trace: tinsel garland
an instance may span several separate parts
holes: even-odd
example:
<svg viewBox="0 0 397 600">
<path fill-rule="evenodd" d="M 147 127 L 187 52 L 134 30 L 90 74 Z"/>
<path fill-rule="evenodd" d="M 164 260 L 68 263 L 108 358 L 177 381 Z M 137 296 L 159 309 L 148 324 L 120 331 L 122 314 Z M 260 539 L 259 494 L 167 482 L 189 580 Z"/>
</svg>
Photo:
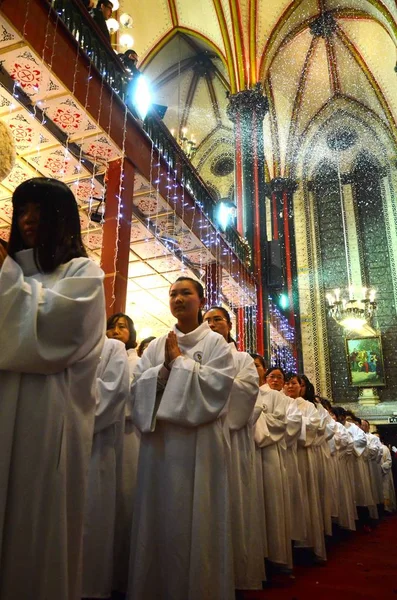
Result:
<svg viewBox="0 0 397 600">
<path fill-rule="evenodd" d="M 7 125 L 0 121 L 0 181 L 3 181 L 10 173 L 14 167 L 16 155 L 15 148 L 14 140 L 11 132 Z"/>
</svg>

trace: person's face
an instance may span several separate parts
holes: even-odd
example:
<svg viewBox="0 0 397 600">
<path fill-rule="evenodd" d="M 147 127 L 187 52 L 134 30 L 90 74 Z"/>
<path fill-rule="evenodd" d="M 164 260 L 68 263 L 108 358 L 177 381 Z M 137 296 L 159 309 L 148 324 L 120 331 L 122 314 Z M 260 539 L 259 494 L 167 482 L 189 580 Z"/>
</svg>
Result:
<svg viewBox="0 0 397 600">
<path fill-rule="evenodd" d="M 112 5 L 110 3 L 108 4 L 103 4 L 101 5 L 101 9 L 105 19 L 106 20 L 110 19 L 113 9 Z"/>
<path fill-rule="evenodd" d="M 191 322 L 196 320 L 198 324 L 198 313 L 204 304 L 204 299 L 200 299 L 195 286 L 192 281 L 184 280 L 172 284 L 169 294 L 169 304 L 172 315 L 180 322 Z"/>
<path fill-rule="evenodd" d="M 369 433 L 370 427 L 368 422 L 364 420 L 362 420 L 361 425 L 362 430 L 366 433 Z"/>
<path fill-rule="evenodd" d="M 29 202 L 17 208 L 17 224 L 21 237 L 26 248 L 32 248 L 35 246 L 37 239 L 37 235 L 40 218 L 40 205 L 33 202 Z"/>
<path fill-rule="evenodd" d="M 306 393 L 306 384 L 304 380 L 302 379 L 301 385 L 301 389 L 300 394 L 302 398 L 304 398 Z"/>
<path fill-rule="evenodd" d="M 231 330 L 232 324 L 228 323 L 222 311 L 215 309 L 211 309 L 206 313 L 204 317 L 204 321 L 207 322 L 210 328 L 224 337 L 227 342 L 228 336 Z"/>
<path fill-rule="evenodd" d="M 260 359 L 259 358 L 255 358 L 254 361 L 257 371 L 259 378 L 259 385 L 262 386 L 265 382 L 265 370 Z"/>
<path fill-rule="evenodd" d="M 280 391 L 283 389 L 284 381 L 284 377 L 281 371 L 277 369 L 274 369 L 266 378 L 266 382 L 272 390 L 275 390 Z"/>
<path fill-rule="evenodd" d="M 128 59 L 134 63 L 134 65 L 136 65 L 138 61 L 138 57 L 136 53 L 129 53 L 127 57 Z"/>
<path fill-rule="evenodd" d="M 128 343 L 130 335 L 127 321 L 124 317 L 120 317 L 115 323 L 112 328 L 108 329 L 106 333 L 107 337 L 110 338 L 116 339 L 126 344 Z"/>
<path fill-rule="evenodd" d="M 286 395 L 294 399 L 298 398 L 300 396 L 301 390 L 301 384 L 297 378 L 293 376 L 284 386 L 284 391 Z"/>
</svg>

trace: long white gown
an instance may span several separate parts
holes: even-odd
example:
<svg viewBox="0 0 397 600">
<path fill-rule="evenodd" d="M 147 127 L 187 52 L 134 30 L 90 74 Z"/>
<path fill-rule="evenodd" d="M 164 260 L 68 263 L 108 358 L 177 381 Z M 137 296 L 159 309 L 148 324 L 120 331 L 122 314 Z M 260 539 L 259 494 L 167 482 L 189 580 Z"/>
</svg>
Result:
<svg viewBox="0 0 397 600">
<path fill-rule="evenodd" d="M 386 512 L 392 512 L 396 511 L 396 497 L 392 473 L 392 460 L 389 448 L 381 443 L 382 449 L 382 454 L 381 467 L 383 479 L 383 500 Z"/>
<path fill-rule="evenodd" d="M 120 341 L 106 338 L 102 352 L 97 374 L 97 403 L 93 443 L 88 479 L 86 509 L 84 524 L 83 553 L 83 596 L 91 598 L 110 598 L 112 590 L 114 549 L 114 539 L 116 519 L 116 502 L 121 486 L 120 476 L 124 433 L 124 411 L 129 392 L 129 371 L 125 345 Z"/>
<path fill-rule="evenodd" d="M 234 361 L 236 373 L 228 404 L 228 409 L 225 422 L 230 432 L 230 444 L 231 448 L 230 465 L 230 486 L 235 585 L 236 589 L 262 589 L 262 582 L 265 578 L 261 530 L 258 526 L 258 516 L 261 510 L 258 504 L 256 467 L 255 460 L 255 447 L 252 424 L 254 408 L 258 392 L 258 376 L 254 361 L 248 353 L 236 351 L 235 345 L 231 342 L 230 347 Z"/>
<path fill-rule="evenodd" d="M 174 360 L 168 379 L 164 367 L 166 336 L 153 340 L 137 366 L 131 390 L 133 421 L 142 433 L 131 541 L 128 600 L 234 600 L 234 581 L 228 473 L 230 447 L 225 432 L 224 415 L 236 371 L 229 344 L 204 323 L 192 332 L 185 334 L 174 328 L 183 355 Z"/>
<path fill-rule="evenodd" d="M 292 568 L 291 523 L 288 474 L 286 468 L 286 450 L 285 438 L 287 423 L 286 414 L 290 401 L 288 397 L 278 391 L 270 390 L 266 384 L 259 389 L 257 404 L 262 407 L 262 412 L 255 424 L 254 438 L 257 445 L 261 450 L 262 470 L 262 481 L 264 494 L 268 558 L 273 562 Z"/>
<path fill-rule="evenodd" d="M 338 510 L 338 517 L 337 521 L 340 527 L 354 531 L 356 529 L 355 524 L 355 520 L 357 517 L 351 479 L 351 473 L 348 468 L 348 464 L 353 450 L 347 430 L 342 423 L 335 422 L 335 432 L 334 437 L 330 440 L 331 454 L 334 456 L 336 464 L 337 488 Z"/>
<path fill-rule="evenodd" d="M 295 541 L 304 541 L 307 537 L 306 519 L 304 518 L 305 512 L 305 506 L 307 502 L 303 492 L 302 478 L 299 470 L 297 450 L 299 438 L 305 439 L 305 429 L 302 433 L 302 421 L 303 417 L 302 413 L 298 407 L 296 401 L 290 398 L 290 402 L 286 412 L 286 421 L 287 423 L 285 437 L 285 441 L 287 449 L 286 456 L 286 468 L 288 476 L 290 504 L 291 524 L 291 538 Z"/>
<path fill-rule="evenodd" d="M 367 448 L 364 454 L 364 459 L 367 460 L 368 464 L 372 494 L 376 504 L 383 504 L 383 482 L 381 466 L 381 462 L 383 454 L 382 446 L 379 438 L 371 433 L 366 433 L 367 441 Z"/>
<path fill-rule="evenodd" d="M 296 399 L 297 404 L 303 415 L 302 421 L 305 432 L 305 436 L 301 436 L 298 445 L 298 462 L 303 484 L 304 494 L 307 499 L 305 506 L 305 514 L 307 533 L 307 538 L 304 543 L 298 542 L 296 547 L 308 547 L 313 548 L 316 557 L 322 560 L 326 560 L 326 554 L 324 534 L 324 520 L 322 506 L 320 498 L 319 482 L 315 452 L 312 446 L 316 438 L 318 429 L 321 421 L 319 413 L 314 404 L 300 397 Z"/>
<path fill-rule="evenodd" d="M 95 418 L 95 375 L 105 334 L 105 312 L 103 286 L 103 273 L 94 262 L 86 258 L 77 258 L 59 267 L 51 274 L 40 273 L 35 265 L 32 249 L 18 252 L 15 261 L 8 256 L 0 270 L 0 473 L 0 600 L 78 600 L 81 596 L 81 562 L 85 492 Z"/>
<path fill-rule="evenodd" d="M 317 434 L 312 446 L 316 462 L 319 494 L 322 510 L 324 529 L 325 535 L 332 536 L 332 517 L 337 517 L 338 509 L 337 503 L 336 478 L 333 469 L 333 463 L 328 442 L 334 436 L 335 422 L 331 417 L 328 412 L 321 404 L 317 404 L 317 411 L 320 418 L 320 424 L 317 430 Z"/>
<path fill-rule="evenodd" d="M 347 421 L 345 426 L 352 435 L 354 444 L 353 461 L 355 498 L 356 506 L 368 507 L 371 518 L 378 518 L 378 514 L 375 499 L 373 498 L 371 486 L 368 466 L 363 456 L 368 443 L 366 435 L 362 429 L 355 424 Z"/>
<path fill-rule="evenodd" d="M 121 481 L 121 487 L 117 496 L 117 504 L 114 558 L 114 570 L 113 589 L 122 592 L 126 592 L 128 583 L 128 576 L 131 532 L 137 472 L 140 444 L 140 432 L 134 425 L 132 421 L 130 401 L 125 404 L 124 432 L 121 469 L 119 476 Z M 136 349 L 132 348 L 126 351 L 131 384 L 135 368 L 139 360 Z"/>
</svg>

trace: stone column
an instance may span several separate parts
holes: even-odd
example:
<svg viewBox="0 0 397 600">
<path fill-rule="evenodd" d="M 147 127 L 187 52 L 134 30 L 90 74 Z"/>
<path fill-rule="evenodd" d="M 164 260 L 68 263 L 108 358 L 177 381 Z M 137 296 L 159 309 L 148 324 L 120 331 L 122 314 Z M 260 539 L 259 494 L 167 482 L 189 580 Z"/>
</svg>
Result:
<svg viewBox="0 0 397 600">
<path fill-rule="evenodd" d="M 253 270 L 257 283 L 257 307 L 256 350 L 265 357 L 266 362 L 270 360 L 270 346 L 267 283 L 266 279 L 267 265 L 267 248 L 265 198 L 265 167 L 263 132 L 263 120 L 268 110 L 268 101 L 258 83 L 254 88 L 239 92 L 229 97 L 228 116 L 234 125 L 235 145 L 235 184 L 237 208 L 237 228 L 240 234 L 247 239 L 252 251 Z M 252 318 L 252 309 L 244 309 L 244 320 L 240 314 L 237 321 L 241 326 Z M 245 338 L 247 343 L 247 336 L 245 332 Z"/>
<path fill-rule="evenodd" d="M 125 312 L 127 291 L 132 213 L 134 181 L 134 166 L 128 161 L 119 159 L 108 164 L 105 209 L 105 222 L 103 226 L 103 241 L 101 259 L 101 266 L 105 273 L 105 279 L 104 283 L 106 304 L 106 312 L 108 317 L 112 314 L 119 312 Z"/>
</svg>

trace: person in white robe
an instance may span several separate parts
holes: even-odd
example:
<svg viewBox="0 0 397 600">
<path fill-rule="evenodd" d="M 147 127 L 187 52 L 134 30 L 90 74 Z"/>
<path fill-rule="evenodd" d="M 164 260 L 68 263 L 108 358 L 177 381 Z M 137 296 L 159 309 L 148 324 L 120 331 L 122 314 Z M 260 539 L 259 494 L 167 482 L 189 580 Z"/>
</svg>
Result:
<svg viewBox="0 0 397 600">
<path fill-rule="evenodd" d="M 177 322 L 170 333 L 151 342 L 137 366 L 131 390 L 133 421 L 142 433 L 131 541 L 128 600 L 158 599 L 191 600 L 233 600 L 235 595 L 230 510 L 230 495 L 228 478 L 229 448 L 224 422 L 235 373 L 233 356 L 225 339 L 210 329 L 207 323 L 202 323 L 201 309 L 205 302 L 203 288 L 197 280 L 181 277 L 170 287 L 170 309 Z"/>
<path fill-rule="evenodd" d="M 354 444 L 353 463 L 355 490 L 355 499 L 357 507 L 368 508 L 369 516 L 373 519 L 378 519 L 378 513 L 376 503 L 372 493 L 369 470 L 363 455 L 367 447 L 368 441 L 364 431 L 360 428 L 361 421 L 350 411 L 345 411 L 346 417 L 345 426 L 352 435 Z M 361 518 L 366 521 L 365 515 L 362 510 Z M 354 418 L 357 422 L 352 422 Z"/>
<path fill-rule="evenodd" d="M 367 438 L 367 446 L 364 457 L 368 464 L 372 493 L 375 503 L 379 505 L 383 505 L 383 482 L 381 464 L 383 453 L 382 445 L 378 437 L 370 432 L 370 425 L 368 421 L 364 419 L 361 419 L 361 427 Z"/>
<path fill-rule="evenodd" d="M 258 526 L 258 504 L 254 440 L 253 433 L 254 408 L 258 392 L 258 376 L 254 361 L 249 354 L 237 351 L 235 344 L 231 337 L 232 324 L 229 313 L 222 307 L 213 306 L 204 315 L 204 322 L 207 322 L 212 330 L 222 335 L 229 344 L 233 356 L 236 372 L 228 403 L 225 425 L 229 429 L 231 447 L 229 471 L 230 481 L 232 527 L 235 583 L 236 590 L 262 589 L 262 583 L 265 579 L 261 532 Z"/>
<path fill-rule="evenodd" d="M 324 520 L 322 506 L 320 498 L 319 482 L 315 452 L 312 447 L 321 423 L 319 412 L 314 404 L 300 397 L 301 389 L 301 379 L 298 375 L 291 373 L 286 378 L 284 389 L 286 394 L 295 401 L 303 416 L 302 423 L 304 433 L 300 438 L 298 444 L 298 459 L 299 469 L 302 479 L 304 494 L 306 499 L 304 517 L 306 521 L 307 539 L 303 542 L 298 542 L 295 547 L 308 547 L 313 549 L 317 561 L 326 561 L 326 554 L 324 532 Z"/>
<path fill-rule="evenodd" d="M 114 570 L 113 590 L 124 593 L 127 591 L 131 532 L 135 491 L 140 444 L 140 433 L 132 422 L 130 401 L 125 403 L 124 427 L 124 438 L 122 452 L 117 461 L 117 467 L 121 470 L 117 478 L 117 504 L 114 547 Z M 109 317 L 107 321 L 106 334 L 108 338 L 118 340 L 124 344 L 128 359 L 130 383 L 133 379 L 133 374 L 139 359 L 137 352 L 137 334 L 132 320 L 126 313 L 115 313 Z"/>
<path fill-rule="evenodd" d="M 396 497 L 392 473 L 392 461 L 391 454 L 389 449 L 386 445 L 382 444 L 382 458 L 381 465 L 383 480 L 383 500 L 385 511 L 390 513 L 395 512 L 397 508 L 396 503 Z"/>
<path fill-rule="evenodd" d="M 117 464 L 122 459 L 125 413 L 125 406 L 129 393 L 129 372 L 127 356 L 124 343 L 115 339 L 106 338 L 96 376 L 96 386 L 97 400 L 93 444 L 88 478 L 87 497 L 85 512 L 83 547 L 83 598 L 109 598 L 112 592 L 113 580 L 114 543 L 116 519 L 117 492 L 120 488 L 121 465 Z"/>
<path fill-rule="evenodd" d="M 284 384 L 284 373 L 280 367 L 271 367 L 265 374 L 265 385 L 260 387 L 257 404 L 262 410 L 261 414 L 255 424 L 255 442 L 261 451 L 262 473 L 262 481 L 264 493 L 268 558 L 271 562 L 282 566 L 287 569 L 292 569 L 291 520 L 291 512 L 289 492 L 289 482 L 286 461 L 287 448 L 285 440 L 287 425 L 287 419 L 286 414 L 291 401 L 284 395 L 271 387 Z"/>
<path fill-rule="evenodd" d="M 0 249 L 0 439 L 1 451 L 0 476 L 0 600 L 79 600 L 81 596 L 81 564 L 85 492 L 95 419 L 95 375 L 105 334 L 103 278 L 102 270 L 87 257 L 81 238 L 78 208 L 72 192 L 65 184 L 52 179 L 34 178 L 19 185 L 13 196 L 13 215 L 7 256 Z"/>
<path fill-rule="evenodd" d="M 346 427 L 336 420 L 335 423 L 334 435 L 329 441 L 331 455 L 335 463 L 336 477 L 337 486 L 336 491 L 338 506 L 338 513 L 337 522 L 340 527 L 346 529 L 353 531 L 356 529 L 355 522 L 357 516 L 351 482 L 351 473 L 349 472 L 347 462 L 352 451 L 353 441 L 349 442 L 349 437 Z M 337 420 L 337 415 L 335 411 L 335 407 L 331 407 L 331 412 Z M 351 443 L 351 449 L 349 453 L 349 443 Z"/>
</svg>

